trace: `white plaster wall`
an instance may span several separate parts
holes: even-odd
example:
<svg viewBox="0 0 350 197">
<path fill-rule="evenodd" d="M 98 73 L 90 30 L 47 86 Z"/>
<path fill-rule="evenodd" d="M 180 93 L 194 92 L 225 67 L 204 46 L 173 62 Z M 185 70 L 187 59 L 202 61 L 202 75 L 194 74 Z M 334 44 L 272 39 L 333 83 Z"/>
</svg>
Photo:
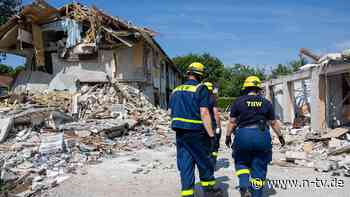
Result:
<svg viewBox="0 0 350 197">
<path fill-rule="evenodd" d="M 280 120 L 284 121 L 283 110 L 283 84 L 280 84 L 273 86 L 272 90 L 274 95 L 273 100 L 274 107 L 275 111 L 276 118 Z"/>
<path fill-rule="evenodd" d="M 113 51 L 109 51 L 105 50 L 106 51 L 100 51 L 97 58 L 96 59 L 88 60 L 84 60 L 73 62 L 69 62 L 65 60 L 58 57 L 58 54 L 54 53 L 52 55 L 53 73 L 54 75 L 59 73 L 63 71 L 64 72 L 69 72 L 71 68 L 72 69 L 74 70 L 78 68 L 78 69 L 90 71 L 103 71 L 109 75 L 110 76 L 111 76 L 113 63 Z"/>
<path fill-rule="evenodd" d="M 60 59 L 56 53 L 52 54 L 53 74 L 54 76 L 52 80 L 49 85 L 49 90 L 68 90 L 72 92 L 78 91 L 76 85 L 77 81 L 84 82 L 107 82 L 107 75 L 110 76 L 112 75 L 113 55 L 112 51 L 99 51 L 98 58 L 90 60 L 85 60 L 74 62 L 69 62 L 63 59 Z"/>
<path fill-rule="evenodd" d="M 140 57 L 134 57 L 134 49 L 132 48 L 123 48 L 115 51 L 116 54 L 118 58 L 117 59 L 117 79 L 128 80 L 145 80 L 144 72 L 143 69 L 144 65 L 138 65 L 134 59 L 135 58 L 142 58 Z M 139 62 L 144 62 L 142 61 L 138 61 Z"/>
</svg>

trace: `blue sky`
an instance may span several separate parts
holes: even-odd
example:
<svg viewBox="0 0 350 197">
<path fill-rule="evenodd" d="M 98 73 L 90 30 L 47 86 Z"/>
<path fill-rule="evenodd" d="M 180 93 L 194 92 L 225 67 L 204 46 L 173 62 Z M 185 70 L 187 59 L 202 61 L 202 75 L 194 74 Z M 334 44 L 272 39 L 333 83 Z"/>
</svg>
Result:
<svg viewBox="0 0 350 197">
<path fill-rule="evenodd" d="M 227 65 L 238 63 L 268 68 L 279 63 L 286 63 L 297 58 L 299 49 L 303 47 L 308 48 L 319 54 L 340 51 L 346 48 L 350 48 L 350 5 L 347 0 L 334 0 L 330 1 L 312 0 L 252 0 L 246 1 L 234 0 L 124 0 L 75 0 L 88 5 L 93 4 L 108 13 L 130 21 L 137 25 L 149 27 L 159 33 L 157 39 L 168 55 L 172 57 L 189 53 L 197 53 L 208 52 L 218 57 Z M 71 1 L 65 0 L 47 0 L 55 6 L 61 6 Z M 15 65 L 21 63 L 17 58 L 9 57 L 6 62 Z M 32 1 L 24 0 L 25 4 Z"/>
</svg>

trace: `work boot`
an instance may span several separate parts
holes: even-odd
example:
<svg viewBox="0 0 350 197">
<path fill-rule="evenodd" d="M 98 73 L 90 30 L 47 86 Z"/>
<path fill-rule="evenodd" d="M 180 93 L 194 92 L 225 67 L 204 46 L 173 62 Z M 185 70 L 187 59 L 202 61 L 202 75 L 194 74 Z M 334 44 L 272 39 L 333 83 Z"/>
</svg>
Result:
<svg viewBox="0 0 350 197">
<path fill-rule="evenodd" d="M 204 197 L 223 197 L 223 193 L 224 193 L 222 189 L 218 188 L 208 188 L 204 190 Z"/>
<path fill-rule="evenodd" d="M 240 191 L 241 197 L 252 197 L 251 193 L 250 192 L 247 188 L 240 188 Z"/>
</svg>

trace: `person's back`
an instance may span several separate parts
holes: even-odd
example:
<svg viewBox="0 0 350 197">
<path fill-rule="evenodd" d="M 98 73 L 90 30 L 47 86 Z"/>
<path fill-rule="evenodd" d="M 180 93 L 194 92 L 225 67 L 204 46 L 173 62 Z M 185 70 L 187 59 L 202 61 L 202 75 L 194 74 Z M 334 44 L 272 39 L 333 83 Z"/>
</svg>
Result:
<svg viewBox="0 0 350 197">
<path fill-rule="evenodd" d="M 183 84 L 174 89 L 170 99 L 171 119 L 171 127 L 176 133 L 177 162 L 180 173 L 182 189 L 181 196 L 194 197 L 195 175 L 195 166 L 197 166 L 199 173 L 199 177 L 203 188 L 208 197 L 222 197 L 222 190 L 214 188 L 216 181 L 214 175 L 214 166 L 210 159 L 210 154 L 212 151 L 212 142 L 214 137 L 214 133 L 211 125 L 211 121 L 209 111 L 209 93 L 207 88 L 200 82 L 204 73 L 204 65 L 197 63 L 192 63 L 189 67 L 187 72 L 189 80 Z"/>
<path fill-rule="evenodd" d="M 272 147 L 271 138 L 268 125 L 268 122 L 272 122 L 272 127 L 281 140 L 283 146 L 285 142 L 276 122 L 272 104 L 266 99 L 259 95 L 261 88 L 261 82 L 259 78 L 255 76 L 250 76 L 245 81 L 242 89 L 245 95 L 238 98 L 231 107 L 230 120 L 227 130 L 225 143 L 228 147 L 232 144 L 231 137 L 232 131 L 236 130 L 233 145 L 232 143 L 233 155 L 235 162 L 236 174 L 239 178 L 239 184 L 241 196 L 247 197 L 245 196 L 262 197 L 262 191 L 266 178 L 268 164 L 272 158 Z"/>
<path fill-rule="evenodd" d="M 188 80 L 182 85 L 177 87 L 173 92 L 170 99 L 170 104 L 172 121 L 171 125 L 172 129 L 181 129 L 196 130 L 201 131 L 204 129 L 202 121 L 200 115 L 200 106 L 207 100 L 200 100 L 200 95 L 204 91 L 202 90 L 203 86 L 198 81 L 194 80 Z"/>
<path fill-rule="evenodd" d="M 233 116 L 237 118 L 237 125 L 240 129 L 241 128 L 253 125 L 257 125 L 262 123 L 261 120 L 263 120 L 266 125 L 268 120 L 273 120 L 274 118 L 274 113 L 272 105 L 267 99 L 259 95 L 251 95 L 247 94 L 240 97 L 235 101 L 231 109 L 231 116 Z"/>
</svg>

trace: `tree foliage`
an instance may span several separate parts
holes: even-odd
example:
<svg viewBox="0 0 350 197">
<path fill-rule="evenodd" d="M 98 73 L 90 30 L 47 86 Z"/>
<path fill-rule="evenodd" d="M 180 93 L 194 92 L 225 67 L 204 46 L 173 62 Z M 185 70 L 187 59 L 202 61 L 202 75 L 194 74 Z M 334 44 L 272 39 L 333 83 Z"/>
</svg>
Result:
<svg viewBox="0 0 350 197">
<path fill-rule="evenodd" d="M 299 70 L 301 66 L 307 64 L 307 60 L 305 58 L 301 58 L 298 60 L 294 60 L 285 65 L 281 64 L 278 64 L 276 68 L 272 70 L 272 72 L 269 78 L 277 78 L 278 76 L 282 76 L 291 74 Z"/>
<path fill-rule="evenodd" d="M 240 95 L 242 85 L 246 77 L 251 75 L 255 75 L 259 76 L 262 80 L 266 78 L 263 70 L 258 69 L 254 67 L 238 64 L 232 65 L 234 66 L 225 67 L 221 60 L 218 58 L 206 53 L 202 54 L 190 54 L 183 56 L 178 56 L 172 59 L 184 75 L 188 66 L 193 62 L 198 62 L 202 63 L 206 66 L 207 70 L 207 75 L 205 79 L 207 81 L 213 82 L 217 86 L 220 88 L 220 96 L 232 97 L 236 97 Z"/>
<path fill-rule="evenodd" d="M 20 4 L 21 6 L 22 2 L 21 0 L 0 0 L 0 25 L 6 23 L 9 18 L 14 15 L 17 14 L 20 9 Z"/>
<path fill-rule="evenodd" d="M 237 97 L 241 95 L 241 91 L 244 81 L 247 77 L 252 75 L 257 76 L 263 81 L 266 77 L 264 70 L 256 68 L 257 67 L 248 66 L 246 65 L 236 64 L 232 66 L 230 66 L 225 68 L 225 71 L 222 78 L 221 78 L 219 82 L 220 92 L 220 96 Z"/>
<path fill-rule="evenodd" d="M 249 76 L 253 75 L 257 76 L 263 80 L 267 79 L 276 78 L 279 76 L 291 74 L 299 70 L 301 66 L 307 64 L 307 61 L 303 58 L 289 62 L 288 64 L 279 64 L 273 69 L 271 73 L 266 73 L 265 70 L 257 68 L 253 66 L 244 65 L 240 64 L 236 64 L 229 66 L 224 66 L 220 59 L 211 55 L 207 53 L 202 54 L 190 54 L 173 58 L 174 63 L 175 63 L 184 75 L 188 66 L 193 62 L 200 62 L 204 64 L 208 69 L 207 71 L 208 75 L 205 81 L 210 81 L 220 88 L 220 97 L 237 97 L 241 95 L 241 90 L 245 79 Z"/>
<path fill-rule="evenodd" d="M 18 66 L 15 68 L 13 68 L 4 64 L 0 64 L 0 74 L 3 74 L 11 76 L 15 78 L 21 71 L 25 69 L 25 67 L 23 66 Z"/>
<path fill-rule="evenodd" d="M 199 62 L 205 65 L 206 67 L 206 74 L 207 72 L 206 80 L 214 83 L 218 82 L 222 75 L 224 71 L 224 64 L 216 57 L 212 56 L 208 53 L 203 53 L 205 54 L 190 54 L 182 56 L 178 56 L 174 58 L 173 57 L 173 61 L 183 74 L 185 74 L 188 66 L 192 63 L 195 62 Z"/>
</svg>

